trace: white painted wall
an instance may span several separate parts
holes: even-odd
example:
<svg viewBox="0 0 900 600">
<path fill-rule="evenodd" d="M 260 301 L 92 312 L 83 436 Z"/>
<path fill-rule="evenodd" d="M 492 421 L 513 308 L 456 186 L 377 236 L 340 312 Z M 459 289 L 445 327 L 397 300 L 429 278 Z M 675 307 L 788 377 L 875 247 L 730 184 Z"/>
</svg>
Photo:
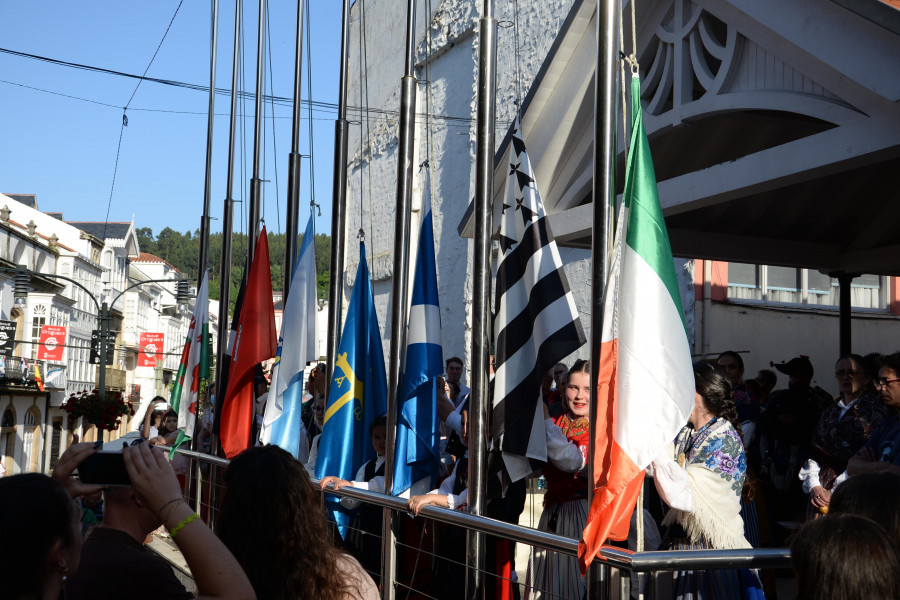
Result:
<svg viewBox="0 0 900 600">
<path fill-rule="evenodd" d="M 432 198 L 438 277 L 445 357 L 460 355 L 469 363 L 472 271 L 471 241 L 460 237 L 456 230 L 474 193 L 475 119 L 478 55 L 478 21 L 482 3 L 476 0 L 432 2 L 430 15 L 421 4 L 418 9 L 416 71 L 418 80 L 417 113 L 426 113 L 430 86 L 431 113 L 452 119 L 417 119 L 415 166 L 428 158 L 432 169 L 430 186 L 424 170 L 416 173 L 413 186 L 418 189 L 413 204 L 411 261 L 415 257 L 422 199 Z M 356 2 L 352 8 L 349 106 L 364 106 L 367 88 L 359 73 L 368 70 L 368 107 L 389 112 L 348 117 L 362 124 L 351 128 L 350 147 L 345 286 L 345 314 L 359 259 L 356 231 L 362 227 L 366 232 L 366 248 L 373 279 L 376 306 L 387 359 L 390 342 L 389 338 L 396 193 L 400 94 L 400 81 L 404 67 L 406 3 L 383 0 Z M 496 141 L 499 146 L 514 115 L 516 97 L 525 95 L 571 5 L 571 0 L 549 0 L 537 3 L 519 3 L 518 53 L 514 26 L 498 28 Z M 582 250 L 563 250 L 563 257 L 579 309 L 587 311 L 590 297 L 589 256 Z M 513 2 L 495 8 L 495 17 L 502 22 L 514 22 Z M 365 8 L 366 52 L 359 53 L 361 12 Z M 584 313 L 585 325 L 589 329 L 589 313 Z M 429 144 L 425 133 L 430 130 L 432 136 Z M 517 86 L 517 63 L 521 86 Z M 428 30 L 432 38 L 429 53 Z"/>
<path fill-rule="evenodd" d="M 713 302 L 710 308 L 711 327 L 710 332 L 710 350 L 717 353 L 727 350 L 744 351 L 741 355 L 745 365 L 745 377 L 753 378 L 760 369 L 770 369 L 770 360 L 778 363 L 802 354 L 809 356 L 815 371 L 813 383 L 836 396 L 838 391 L 833 375 L 835 363 L 839 355 L 839 315 L 835 310 L 805 310 L 751 306 L 743 304 Z M 854 313 L 852 324 L 852 348 L 855 353 L 864 355 L 875 351 L 887 354 L 900 350 L 900 315 Z M 788 376 L 777 372 L 778 378 L 777 389 L 787 387 Z"/>
</svg>

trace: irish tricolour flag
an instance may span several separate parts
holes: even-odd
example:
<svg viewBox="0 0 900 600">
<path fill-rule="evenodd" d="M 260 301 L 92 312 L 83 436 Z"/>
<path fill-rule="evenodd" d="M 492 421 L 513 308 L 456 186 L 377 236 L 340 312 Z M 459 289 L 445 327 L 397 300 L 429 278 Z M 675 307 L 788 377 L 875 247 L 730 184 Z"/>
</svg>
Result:
<svg viewBox="0 0 900 600">
<path fill-rule="evenodd" d="M 674 438 L 687 421 L 694 401 L 694 380 L 690 353 L 671 250 L 659 201 L 649 144 L 643 127 L 640 103 L 640 80 L 635 76 L 632 80 L 632 126 L 623 203 L 619 217 L 614 250 L 604 301 L 597 413 L 594 424 L 594 496 L 578 553 L 584 571 L 606 539 L 623 540 L 627 538 L 629 523 L 644 477 L 644 470 Z"/>
<path fill-rule="evenodd" d="M 175 445 L 179 445 L 187 438 L 193 437 L 195 429 L 200 380 L 209 378 L 209 347 L 210 341 L 209 322 L 208 274 L 205 273 L 196 298 L 195 306 L 171 397 L 172 408 L 178 413 L 178 421 L 179 435 Z"/>
</svg>

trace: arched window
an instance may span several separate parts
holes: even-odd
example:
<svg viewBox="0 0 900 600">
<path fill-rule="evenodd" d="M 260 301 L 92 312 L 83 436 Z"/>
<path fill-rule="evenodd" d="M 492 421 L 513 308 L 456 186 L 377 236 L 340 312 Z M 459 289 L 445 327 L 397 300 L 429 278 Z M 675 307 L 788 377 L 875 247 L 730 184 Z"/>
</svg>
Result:
<svg viewBox="0 0 900 600">
<path fill-rule="evenodd" d="M 13 410 L 8 406 L 4 412 L 3 411 L 2 419 L 0 419 L 0 427 L 15 427 L 15 416 Z"/>
</svg>

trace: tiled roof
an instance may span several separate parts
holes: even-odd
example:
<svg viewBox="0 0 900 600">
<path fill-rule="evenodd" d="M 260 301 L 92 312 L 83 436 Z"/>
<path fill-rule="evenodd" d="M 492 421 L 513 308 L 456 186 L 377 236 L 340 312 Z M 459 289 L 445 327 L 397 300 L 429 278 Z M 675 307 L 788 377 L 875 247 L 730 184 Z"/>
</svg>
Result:
<svg viewBox="0 0 900 600">
<path fill-rule="evenodd" d="M 5 193 L 5 195 L 23 204 L 32 208 L 37 209 L 36 194 L 19 194 Z"/>
<path fill-rule="evenodd" d="M 180 272 L 179 269 L 167 261 L 153 254 L 146 252 L 141 252 L 138 257 L 131 260 L 132 263 L 162 263 L 167 265 L 174 270 Z"/>
<path fill-rule="evenodd" d="M 124 239 L 131 224 L 118 222 L 82 222 L 66 221 L 71 225 L 101 240 L 112 239 Z"/>
</svg>

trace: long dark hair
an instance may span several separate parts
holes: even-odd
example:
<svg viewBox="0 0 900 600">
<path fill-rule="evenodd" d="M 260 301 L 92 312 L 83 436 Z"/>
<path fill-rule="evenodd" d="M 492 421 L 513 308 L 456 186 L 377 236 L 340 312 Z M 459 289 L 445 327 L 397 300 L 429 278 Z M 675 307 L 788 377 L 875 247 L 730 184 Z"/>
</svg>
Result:
<svg viewBox="0 0 900 600">
<path fill-rule="evenodd" d="M 792 564 L 797 575 L 799 600 L 817 600 L 824 597 L 833 600 L 854 600 L 858 598 L 877 600 L 886 600 L 900 597 L 900 559 L 887 533 L 875 521 L 856 515 L 838 514 L 808 522 L 796 536 L 791 546 Z"/>
<path fill-rule="evenodd" d="M 337 561 L 340 554 L 329 540 L 319 492 L 315 489 L 302 465 L 287 452 L 279 447 L 269 445 L 248 449 L 233 459 L 224 474 L 225 492 L 216 532 L 242 566 L 259 598 L 292 600 L 303 597 L 331 600 L 342 599 L 355 592 Z"/>
<path fill-rule="evenodd" d="M 737 432 L 742 435 L 742 432 L 733 395 L 733 389 L 729 376 L 718 366 L 706 361 L 700 361 L 693 364 L 696 391 L 702 396 L 705 408 L 715 416 L 728 420 Z"/>
<path fill-rule="evenodd" d="M 0 540 L 4 541 L 0 547 L 0 580 L 4 589 L 3 598 L 40 597 L 48 566 L 48 555 L 54 543 L 59 539 L 67 549 L 73 542 L 73 522 L 76 518 L 73 502 L 60 483 L 43 474 L 27 473 L 0 478 Z"/>
<path fill-rule="evenodd" d="M 743 440 L 743 433 L 734 400 L 731 380 L 721 367 L 706 361 L 701 361 L 693 363 L 693 369 L 695 377 L 695 388 L 702 398 L 705 408 L 715 416 L 727 420 Z M 756 490 L 756 483 L 753 476 L 748 472 L 745 477 L 741 495 L 743 500 L 749 502 L 754 498 Z"/>
</svg>

